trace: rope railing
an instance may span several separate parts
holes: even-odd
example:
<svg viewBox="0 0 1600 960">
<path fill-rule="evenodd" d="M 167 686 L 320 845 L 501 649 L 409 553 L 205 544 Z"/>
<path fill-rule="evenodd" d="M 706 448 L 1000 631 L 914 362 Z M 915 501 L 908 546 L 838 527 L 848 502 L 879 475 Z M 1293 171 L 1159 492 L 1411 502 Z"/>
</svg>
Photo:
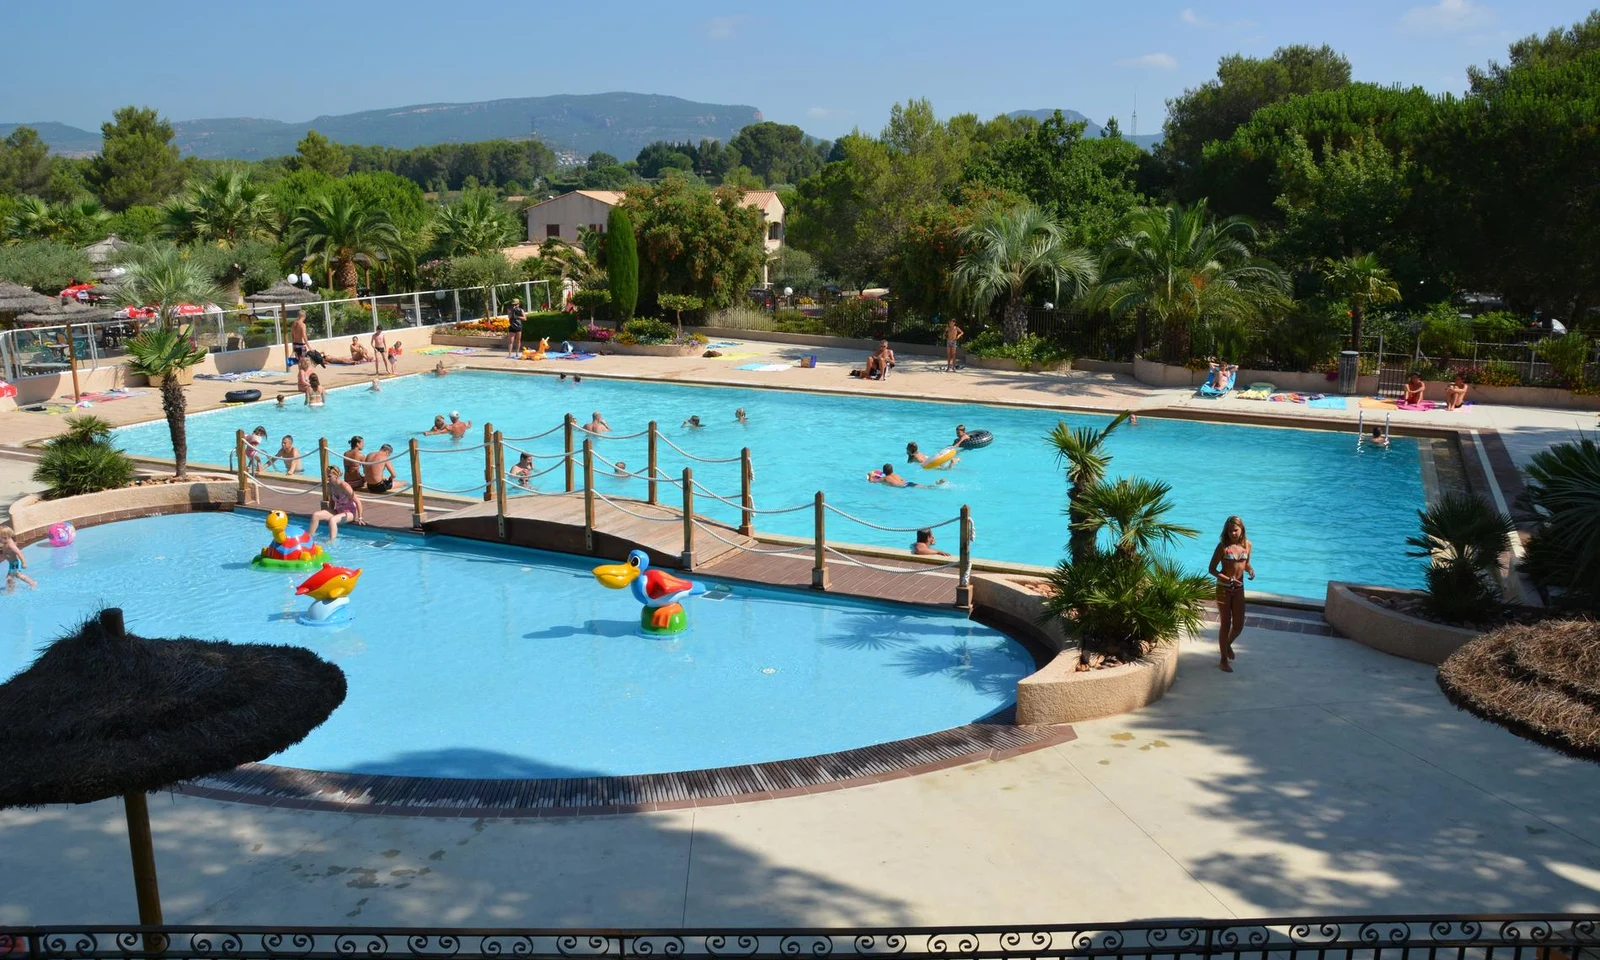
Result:
<svg viewBox="0 0 1600 960">
<path fill-rule="evenodd" d="M 906 567 L 898 567 L 872 564 L 825 544 L 824 549 L 842 560 L 851 564 L 880 572 L 897 574 L 920 573 L 956 567 L 960 565 L 960 561 L 956 559 L 934 565 L 918 565 Z"/>
<path fill-rule="evenodd" d="M 825 508 L 831 512 L 861 525 L 884 532 L 907 533 L 915 533 L 925 529 L 937 529 L 960 521 L 960 516 L 953 517 L 940 522 L 912 527 L 891 527 L 879 525 L 852 515 L 830 504 L 824 504 Z"/>
<path fill-rule="evenodd" d="M 738 462 L 742 457 L 720 458 L 705 458 L 692 454 L 685 450 L 657 431 L 658 439 L 688 459 L 703 463 L 727 463 Z"/>
<path fill-rule="evenodd" d="M 514 441 L 521 442 L 540 439 L 563 429 L 564 422 L 538 434 L 520 437 L 505 437 L 504 440 L 508 442 Z"/>
<path fill-rule="evenodd" d="M 642 436 L 646 436 L 651 432 L 647 429 L 630 434 L 619 435 L 606 432 L 594 432 L 589 430 L 587 426 L 580 426 L 578 429 L 592 439 L 599 440 L 625 440 L 634 439 Z"/>
<path fill-rule="evenodd" d="M 729 540 L 719 534 L 716 527 L 709 524 L 697 517 L 693 521 L 696 527 L 726 545 L 742 551 L 759 555 L 779 555 L 805 553 L 811 551 L 812 547 L 808 545 L 804 546 L 783 547 L 764 549 L 748 544 L 738 543 Z"/>
</svg>

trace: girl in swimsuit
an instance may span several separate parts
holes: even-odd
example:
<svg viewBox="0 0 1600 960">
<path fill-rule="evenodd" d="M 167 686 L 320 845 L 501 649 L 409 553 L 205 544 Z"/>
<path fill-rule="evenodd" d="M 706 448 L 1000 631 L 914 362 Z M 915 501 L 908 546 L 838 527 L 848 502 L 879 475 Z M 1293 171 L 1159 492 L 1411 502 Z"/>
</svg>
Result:
<svg viewBox="0 0 1600 960">
<path fill-rule="evenodd" d="M 913 442 L 909 442 L 906 447 L 907 463 L 916 463 L 921 464 L 926 462 L 928 458 L 927 455 L 921 453 L 917 443 Z"/>
<path fill-rule="evenodd" d="M 313 540 L 321 522 L 328 522 L 331 541 L 336 541 L 339 522 L 348 521 L 364 526 L 361 501 L 350 484 L 345 482 L 337 466 L 330 465 L 327 474 L 332 510 L 316 510 L 312 515 L 309 537 Z"/>
<path fill-rule="evenodd" d="M 1242 518 L 1232 515 L 1226 521 L 1218 544 L 1210 561 L 1209 572 L 1217 578 L 1216 599 L 1220 617 L 1219 636 L 1220 670 L 1232 673 L 1231 661 L 1236 657 L 1231 646 L 1242 630 L 1245 611 L 1243 584 L 1245 575 L 1254 580 L 1255 574 L 1251 563 L 1252 545 L 1247 538 Z"/>
</svg>

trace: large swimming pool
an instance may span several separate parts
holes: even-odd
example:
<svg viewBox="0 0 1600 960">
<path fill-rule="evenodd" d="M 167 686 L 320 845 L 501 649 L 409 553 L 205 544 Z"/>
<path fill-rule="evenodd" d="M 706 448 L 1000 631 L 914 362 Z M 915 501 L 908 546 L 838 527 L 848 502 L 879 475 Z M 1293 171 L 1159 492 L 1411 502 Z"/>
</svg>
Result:
<svg viewBox="0 0 1600 960">
<path fill-rule="evenodd" d="M 41 541 L 25 549 L 38 588 L 0 597 L 0 680 L 27 666 L 40 648 L 106 604 L 123 607 L 130 630 L 147 637 L 179 636 L 307 646 L 345 669 L 349 698 L 321 728 L 269 762 L 317 770 L 441 777 L 566 777 L 667 772 L 810 756 L 929 733 L 977 720 L 1013 703 L 1016 681 L 1034 670 L 1030 654 L 1007 636 L 957 615 L 736 585 L 687 602 L 690 629 L 670 639 L 646 638 L 638 627 L 638 605 L 623 591 L 603 589 L 589 572 L 597 562 L 457 540 L 351 530 L 333 548 L 333 562 L 364 569 L 345 627 L 307 627 L 294 620 L 308 602 L 292 593 L 304 576 L 251 570 L 246 563 L 268 539 L 260 514 L 178 514 L 82 529 L 73 547 L 56 549 Z"/>
<path fill-rule="evenodd" d="M 370 451 L 387 441 L 402 453 L 395 467 L 406 475 L 405 444 L 441 414 L 456 410 L 479 426 L 490 420 L 509 437 L 542 433 L 570 411 L 584 421 L 599 410 L 618 435 L 639 432 L 654 418 L 668 439 L 701 458 L 736 457 L 741 446 L 752 450 L 756 507 L 780 508 L 809 503 L 819 488 L 839 509 L 887 527 L 920 526 L 953 517 L 964 502 L 973 508 L 979 556 L 1043 566 L 1058 563 L 1068 536 L 1063 472 L 1043 436 L 1059 422 L 1100 426 L 1108 417 L 1059 411 L 586 378 L 580 385 L 551 376 L 464 372 L 440 379 L 422 375 L 389 382 L 380 394 L 357 388 L 335 391 L 324 408 L 264 403 L 198 415 L 189 420 L 189 455 L 196 461 L 228 463 L 236 428 L 266 427 L 273 450 L 286 432 L 306 451 L 314 475 L 316 437 L 327 436 L 335 454 L 357 433 Z M 1389 449 L 1357 451 L 1352 434 L 1144 418 L 1111 439 L 1112 474 L 1161 478 L 1172 486 L 1173 519 L 1200 530 L 1200 536 L 1176 549 L 1180 560 L 1203 569 L 1226 516 L 1240 514 L 1254 543 L 1258 590 L 1321 599 L 1330 579 L 1409 587 L 1423 583 L 1422 562 L 1408 557 L 1405 543 L 1425 502 L 1418 443 L 1398 437 Z M 930 455 L 950 442 L 957 423 L 994 432 L 988 448 L 966 452 L 951 472 L 929 472 L 905 463 L 905 443 L 915 441 Z M 426 457 L 424 477 L 433 489 L 461 489 L 482 481 L 482 454 Z M 171 457 L 165 423 L 155 422 L 119 430 L 119 439 L 131 453 Z M 910 535 L 882 532 L 831 516 L 828 537 L 834 540 L 907 548 Z M 738 464 L 692 463 L 697 481 L 736 502 L 739 489 Z M 814 527 L 810 510 L 757 518 L 757 530 L 810 538 Z M 949 480 L 944 486 L 897 490 L 865 482 L 866 473 L 888 462 L 917 481 Z M 642 438 L 601 442 L 600 454 L 642 472 L 647 441 Z M 601 478 L 602 493 L 644 497 L 643 480 Z M 736 522 L 738 511 L 701 496 L 699 512 Z M 689 461 L 663 444 L 660 466 L 675 477 Z M 561 451 L 560 433 L 520 446 L 545 455 Z M 939 531 L 940 545 L 954 550 L 954 525 Z M 560 489 L 559 470 L 543 478 L 543 489 Z M 700 430 L 679 426 L 693 414 L 707 425 Z M 425 448 L 450 448 L 449 441 L 428 436 Z M 733 419 L 739 406 L 749 413 L 747 426 Z M 477 428 L 462 446 L 482 442 Z"/>
</svg>

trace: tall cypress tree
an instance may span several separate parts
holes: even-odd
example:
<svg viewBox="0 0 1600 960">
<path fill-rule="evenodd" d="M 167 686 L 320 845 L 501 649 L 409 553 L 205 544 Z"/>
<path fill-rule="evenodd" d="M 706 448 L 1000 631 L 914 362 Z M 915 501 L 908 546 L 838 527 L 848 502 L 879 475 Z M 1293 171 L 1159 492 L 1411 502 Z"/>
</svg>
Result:
<svg viewBox="0 0 1600 960">
<path fill-rule="evenodd" d="M 632 319 L 637 302 L 639 284 L 638 277 L 639 266 L 634 231 L 630 219 L 622 206 L 613 206 L 607 219 L 606 259 L 612 303 L 621 323 Z"/>
</svg>

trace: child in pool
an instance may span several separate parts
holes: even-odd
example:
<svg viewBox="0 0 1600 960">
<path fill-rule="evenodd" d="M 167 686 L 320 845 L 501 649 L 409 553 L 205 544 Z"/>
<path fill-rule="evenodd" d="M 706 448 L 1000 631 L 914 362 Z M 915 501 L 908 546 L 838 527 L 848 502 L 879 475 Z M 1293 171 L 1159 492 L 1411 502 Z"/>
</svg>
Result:
<svg viewBox="0 0 1600 960">
<path fill-rule="evenodd" d="M 6 588 L 7 592 L 13 591 L 16 581 L 21 581 L 33 589 L 37 589 L 37 582 L 22 572 L 27 565 L 25 556 L 14 538 L 12 528 L 8 526 L 0 526 L 0 558 L 7 560 Z"/>
</svg>

